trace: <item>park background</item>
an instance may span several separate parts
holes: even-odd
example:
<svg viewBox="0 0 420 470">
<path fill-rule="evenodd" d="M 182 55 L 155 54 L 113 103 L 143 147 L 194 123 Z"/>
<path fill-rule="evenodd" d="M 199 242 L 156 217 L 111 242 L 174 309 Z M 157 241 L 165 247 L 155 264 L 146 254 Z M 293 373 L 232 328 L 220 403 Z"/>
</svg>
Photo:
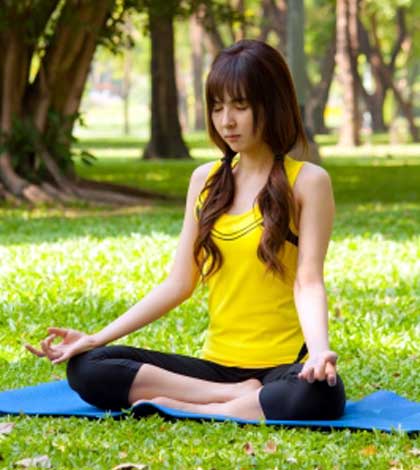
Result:
<svg viewBox="0 0 420 470">
<path fill-rule="evenodd" d="M 50 325 L 66 326 L 88 332 L 97 331 L 145 295 L 168 275 L 182 223 L 183 207 L 190 174 L 196 166 L 221 156 L 205 135 L 202 82 L 217 51 L 243 37 L 264 39 L 285 55 L 293 72 L 308 133 L 313 139 L 311 158 L 319 158 L 333 179 L 338 214 L 324 272 L 329 298 L 331 348 L 339 353 L 339 371 L 345 381 L 348 399 L 355 400 L 380 389 L 392 390 L 409 399 L 419 401 L 418 357 L 420 268 L 419 215 L 419 63 L 420 4 L 412 0 L 288 0 L 174 1 L 106 0 L 3 0 L 0 4 L 0 280 L 0 390 L 65 378 L 65 368 L 28 355 L 22 344 L 40 342 Z M 17 417 L 0 418 L 0 468 L 10 468 L 17 462 L 42 456 L 55 468 L 106 469 L 128 461 L 154 469 L 295 469 L 419 469 L 419 438 L 399 433 L 334 431 L 329 433 L 308 430 L 245 426 L 228 423 L 165 422 L 159 417 L 119 422 Z M 199 289 L 192 298 L 152 325 L 117 342 L 198 356 L 207 322 L 206 292 Z"/>
</svg>

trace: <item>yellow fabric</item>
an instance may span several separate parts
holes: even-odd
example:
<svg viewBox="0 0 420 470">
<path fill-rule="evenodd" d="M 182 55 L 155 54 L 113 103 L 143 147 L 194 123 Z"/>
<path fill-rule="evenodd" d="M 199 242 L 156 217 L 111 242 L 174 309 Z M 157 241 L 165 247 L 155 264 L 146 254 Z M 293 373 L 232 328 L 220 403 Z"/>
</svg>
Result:
<svg viewBox="0 0 420 470">
<path fill-rule="evenodd" d="M 304 341 L 294 301 L 293 288 L 297 262 L 297 247 L 286 240 L 284 249 L 280 256 L 286 269 L 286 276 L 284 280 L 266 271 L 266 266 L 257 258 L 257 249 L 263 229 L 261 223 L 263 219 L 258 206 L 256 204 L 251 210 L 239 215 L 223 214 L 216 222 L 212 231 L 213 239 L 223 255 L 223 266 L 208 279 L 209 295 L 209 326 L 202 354 L 203 358 L 228 366 L 260 368 L 295 362 Z M 285 169 L 291 187 L 304 163 L 285 157 Z M 206 195 L 202 194 L 196 202 L 196 214 Z M 222 162 L 218 160 L 212 168 L 208 177 L 215 172 Z M 293 233 L 298 234 L 292 221 L 290 227 Z M 234 166 L 238 160 L 237 156 L 233 162 Z"/>
</svg>

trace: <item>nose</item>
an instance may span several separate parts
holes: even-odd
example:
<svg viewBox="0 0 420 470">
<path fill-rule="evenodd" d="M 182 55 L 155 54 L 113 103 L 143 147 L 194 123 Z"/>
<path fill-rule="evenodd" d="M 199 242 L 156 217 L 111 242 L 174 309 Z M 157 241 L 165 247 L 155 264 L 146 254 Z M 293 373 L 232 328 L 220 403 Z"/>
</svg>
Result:
<svg viewBox="0 0 420 470">
<path fill-rule="evenodd" d="M 222 112 L 222 118 L 221 123 L 223 127 L 230 128 L 235 124 L 234 116 L 232 111 L 229 106 L 225 106 Z"/>
</svg>

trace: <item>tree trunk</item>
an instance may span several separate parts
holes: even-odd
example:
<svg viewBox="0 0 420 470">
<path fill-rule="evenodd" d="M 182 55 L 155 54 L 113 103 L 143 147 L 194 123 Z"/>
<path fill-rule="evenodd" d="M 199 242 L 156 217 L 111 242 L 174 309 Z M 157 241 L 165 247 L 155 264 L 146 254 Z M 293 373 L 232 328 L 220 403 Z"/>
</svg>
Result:
<svg viewBox="0 0 420 470">
<path fill-rule="evenodd" d="M 354 73 L 352 61 L 351 24 L 353 13 L 350 8 L 352 3 L 357 2 L 357 0 L 337 0 L 337 50 L 336 54 L 337 74 L 343 89 L 343 122 L 340 129 L 339 144 L 346 146 L 354 146 L 360 144 L 359 131 L 360 125 L 359 121 L 358 88 Z"/>
<path fill-rule="evenodd" d="M 358 23 L 358 27 L 360 50 L 366 57 L 370 65 L 371 71 L 375 85 L 375 91 L 370 95 L 363 87 L 362 81 L 360 79 L 360 85 L 362 92 L 362 96 L 372 117 L 372 131 L 377 132 L 382 132 L 386 130 L 386 127 L 383 116 L 383 109 L 386 93 L 388 88 L 384 81 L 376 53 L 372 49 L 368 33 L 359 18 Z"/>
<path fill-rule="evenodd" d="M 182 139 L 181 130 L 178 114 L 178 104 L 175 74 L 173 17 L 169 14 L 159 16 L 151 12 L 149 16 L 150 22 L 151 44 L 152 48 L 151 69 L 152 91 L 151 114 L 151 138 L 144 151 L 143 157 L 147 159 L 158 158 L 190 158 L 188 149 Z"/>
<path fill-rule="evenodd" d="M 372 50 L 372 58 L 373 62 L 377 68 L 384 85 L 384 89 L 390 88 L 392 90 L 401 110 L 408 122 L 410 133 L 414 142 L 419 142 L 419 132 L 416 126 L 413 113 L 412 104 L 409 100 L 405 100 L 401 92 L 395 84 L 394 79 L 395 65 L 398 54 L 403 44 L 407 39 L 407 35 L 405 23 L 405 9 L 401 7 L 397 9 L 397 27 L 398 31 L 397 38 L 392 51 L 390 63 L 386 65 L 380 47 L 380 42 L 377 33 L 376 19 L 373 14 L 370 18 L 371 26 L 374 44 Z"/>
<path fill-rule="evenodd" d="M 304 49 L 304 9 L 303 0 L 288 0 L 287 23 L 287 59 L 292 75 L 296 90 L 299 105 L 303 112 L 303 118 L 305 113 L 304 108 L 306 101 L 306 90 L 307 86 L 305 80 L 305 71 L 306 63 Z"/>
<path fill-rule="evenodd" d="M 12 132 L 13 119 L 20 117 L 22 106 L 22 100 L 29 71 L 29 54 L 23 38 L 18 29 L 14 30 L 8 30 L 7 39 L 5 43 L 4 60 L 1 72 L 1 93 L 2 99 L 0 103 L 0 128 L 6 137 Z M 17 174 L 12 164 L 11 155 L 6 151 L 0 152 L 0 178 L 3 182 L 5 186 L 14 196 L 21 197 L 25 197 L 25 191 L 32 186 L 31 183 Z"/>
<path fill-rule="evenodd" d="M 211 9 L 211 4 L 207 3 L 203 3 L 197 11 L 197 20 L 202 26 L 205 32 L 204 40 L 206 48 L 214 60 L 217 55 L 225 46 L 224 42 L 220 33 L 217 27 L 217 24 L 212 10 Z"/>
<path fill-rule="evenodd" d="M 235 31 L 233 27 L 234 26 L 232 22 L 229 23 L 232 27 L 233 37 L 233 41 L 236 42 L 247 37 L 247 26 L 245 21 L 239 21 L 239 28 Z M 233 0 L 231 6 L 237 13 L 243 17 L 245 13 L 245 0 Z"/>
<path fill-rule="evenodd" d="M 204 51 L 203 46 L 203 30 L 195 14 L 190 17 L 190 36 L 192 52 L 192 66 L 193 78 L 194 100 L 194 130 L 201 130 L 205 129 L 204 105 L 203 98 L 203 55 Z"/>
<path fill-rule="evenodd" d="M 328 130 L 325 124 L 324 116 L 325 108 L 327 103 L 331 84 L 334 73 L 336 48 L 336 32 L 334 31 L 329 45 L 320 66 L 322 76 L 320 81 L 316 86 L 312 87 L 306 108 L 306 121 L 308 126 L 314 134 L 323 133 L 327 133 Z"/>
<path fill-rule="evenodd" d="M 331 83 L 334 75 L 336 47 L 336 33 L 334 29 L 331 39 L 321 63 L 321 81 L 311 88 L 311 89 L 306 108 L 306 122 L 313 134 L 319 134 L 328 132 L 327 126 L 325 125 L 324 114 L 330 92 Z"/>
<path fill-rule="evenodd" d="M 133 49 L 128 44 L 123 51 L 123 70 L 122 91 L 121 95 L 123 100 L 123 131 L 124 135 L 130 135 L 130 119 L 129 115 L 130 99 L 130 95 L 132 84 L 133 55 Z M 131 19 L 127 16 L 124 20 L 124 28 L 127 34 L 131 37 L 135 29 Z"/>
<path fill-rule="evenodd" d="M 123 131 L 124 135 L 129 135 L 130 133 L 129 105 L 130 103 L 131 77 L 133 57 L 133 53 L 132 50 L 125 49 L 124 54 L 124 63 L 123 88 L 122 92 L 123 104 L 123 122 L 124 120 Z"/>
<path fill-rule="evenodd" d="M 262 0 L 262 8 L 261 23 L 259 39 L 263 41 L 267 41 L 269 33 L 274 30 L 278 38 L 278 48 L 284 56 L 286 56 L 287 46 L 287 19 L 288 5 L 287 0 Z"/>
</svg>

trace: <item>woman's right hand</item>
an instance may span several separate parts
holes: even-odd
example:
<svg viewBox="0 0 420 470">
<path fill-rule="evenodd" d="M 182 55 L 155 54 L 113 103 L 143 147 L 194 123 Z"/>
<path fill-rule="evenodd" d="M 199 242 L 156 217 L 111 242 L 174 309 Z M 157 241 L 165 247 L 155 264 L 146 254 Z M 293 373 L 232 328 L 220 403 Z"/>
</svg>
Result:
<svg viewBox="0 0 420 470">
<path fill-rule="evenodd" d="M 47 329 L 49 335 L 45 340 L 41 341 L 41 351 L 28 344 L 24 345 L 27 350 L 39 357 L 46 357 L 54 364 L 62 363 L 74 356 L 83 352 L 93 349 L 97 346 L 92 336 L 76 330 L 64 328 L 51 327 Z M 53 340 L 58 337 L 62 337 L 63 338 L 62 342 L 55 345 L 52 344 Z"/>
</svg>

